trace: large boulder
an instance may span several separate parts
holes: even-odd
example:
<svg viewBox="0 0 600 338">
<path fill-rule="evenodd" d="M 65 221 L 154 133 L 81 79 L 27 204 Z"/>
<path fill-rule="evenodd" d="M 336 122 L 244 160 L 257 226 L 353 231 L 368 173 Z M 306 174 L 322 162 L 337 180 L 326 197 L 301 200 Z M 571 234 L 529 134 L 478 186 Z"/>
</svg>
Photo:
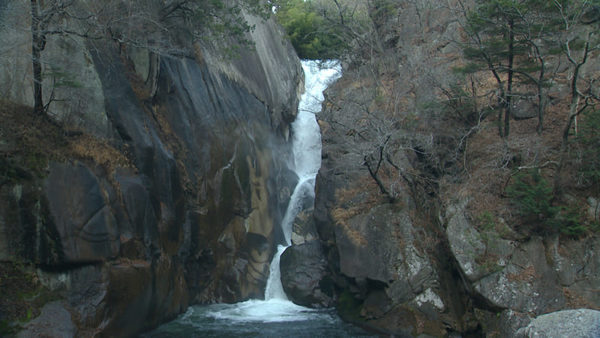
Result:
<svg viewBox="0 0 600 338">
<path fill-rule="evenodd" d="M 464 275 L 471 281 L 476 281 L 504 267 L 512 254 L 516 243 L 501 238 L 496 233 L 490 232 L 483 233 L 477 230 L 471 223 L 465 210 L 468 199 L 464 199 L 459 203 L 448 206 L 446 210 L 447 223 L 446 234 L 450 248 L 460 267 Z M 491 248 L 495 251 L 491 254 Z"/>
<path fill-rule="evenodd" d="M 532 320 L 528 326 L 518 330 L 516 337 L 570 337 L 593 338 L 600 336 L 600 311 L 588 309 L 578 309 L 574 310 L 564 310 L 542 315 Z"/>
<path fill-rule="evenodd" d="M 280 261 L 281 281 L 284 289 L 287 295 L 294 303 L 305 306 L 318 307 L 328 307 L 333 305 L 333 285 L 327 271 L 327 262 L 319 241 L 311 241 L 298 245 L 293 245 L 287 248 L 281 256 Z"/>
<path fill-rule="evenodd" d="M 488 304 L 505 309 L 510 309 L 520 312 L 530 312 L 540 314 L 565 306 L 565 297 L 558 281 L 556 269 L 549 265 L 546 255 L 543 240 L 539 238 L 533 238 L 525 242 L 521 242 L 506 240 L 494 229 L 483 231 L 477 230 L 469 220 L 466 214 L 465 207 L 469 200 L 464 200 L 460 203 L 451 205 L 447 208 L 446 215 L 448 219 L 446 233 L 451 250 L 462 273 L 472 286 L 473 290 L 480 294 Z"/>
</svg>

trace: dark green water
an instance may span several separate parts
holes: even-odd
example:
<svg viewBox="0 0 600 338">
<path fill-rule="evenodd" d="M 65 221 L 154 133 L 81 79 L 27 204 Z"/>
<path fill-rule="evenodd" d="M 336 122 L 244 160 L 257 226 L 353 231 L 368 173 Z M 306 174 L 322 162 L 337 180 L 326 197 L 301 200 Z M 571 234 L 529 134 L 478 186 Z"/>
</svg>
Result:
<svg viewBox="0 0 600 338">
<path fill-rule="evenodd" d="M 220 304 L 190 307 L 187 312 L 175 320 L 162 326 L 157 329 L 141 336 L 150 338 L 165 337 L 369 337 L 374 336 L 359 328 L 343 322 L 336 314 L 334 310 L 314 310 L 298 306 L 284 300 L 277 300 L 261 301 L 254 300 L 246 302 L 233 304 Z"/>
</svg>

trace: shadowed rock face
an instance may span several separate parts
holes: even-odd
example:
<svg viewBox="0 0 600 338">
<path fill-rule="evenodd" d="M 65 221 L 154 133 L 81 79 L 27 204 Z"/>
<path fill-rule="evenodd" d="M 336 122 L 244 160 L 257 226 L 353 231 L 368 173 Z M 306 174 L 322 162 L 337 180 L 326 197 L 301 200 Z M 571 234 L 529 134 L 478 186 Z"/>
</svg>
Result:
<svg viewBox="0 0 600 338">
<path fill-rule="evenodd" d="M 80 164 L 75 166 L 53 163 L 50 168 L 50 173 L 46 181 L 46 196 L 48 200 L 50 212 L 53 216 L 54 224 L 60 236 L 62 262 L 67 263 L 97 262 L 115 257 L 119 254 L 120 245 L 116 220 L 109 207 L 109 201 L 105 201 L 105 192 L 103 192 L 97 177 L 86 167 Z"/>
<path fill-rule="evenodd" d="M 220 56 L 218 50 L 210 45 L 196 46 L 196 55 L 185 57 L 158 56 L 142 49 L 122 50 L 111 42 L 82 41 L 79 49 L 70 48 L 69 43 L 48 42 L 46 52 L 84 81 L 84 86 L 59 92 L 60 98 L 70 98 L 64 104 L 51 106 L 52 113 L 59 118 L 78 100 L 94 97 L 88 102 L 94 109 L 81 105 L 78 111 L 80 122 L 75 125 L 64 119 L 66 125 L 101 137 L 129 160 L 129 166 L 105 166 L 90 158 L 68 158 L 50 163 L 45 177 L 14 185 L 10 183 L 0 186 L 0 255 L 2 259 L 23 258 L 40 265 L 40 280 L 63 297 L 61 306 L 70 311 L 78 331 L 83 334 L 132 335 L 172 318 L 183 311 L 191 302 L 232 302 L 262 297 L 274 246 L 284 239 L 278 227 L 296 178 L 287 168 L 289 123 L 295 118 L 302 78 L 300 63 L 276 24 L 251 18 L 258 28 L 248 37 L 256 43 L 256 51 L 244 50 L 240 58 L 228 60 Z M 31 84 L 26 81 L 7 81 L 8 69 L 2 68 L 0 84 L 10 87 L 8 98 L 26 104 L 29 98 L 12 95 Z M 17 60 L 10 65 L 24 74 L 30 73 L 27 61 Z M 15 31 L 0 31 L 0 36 L 15 38 Z"/>
<path fill-rule="evenodd" d="M 77 329 L 72 320 L 71 315 L 63 306 L 60 302 L 50 302 L 43 307 L 41 311 L 41 315 L 30 322 L 27 330 L 19 333 L 18 337 L 23 338 L 30 338 L 42 336 L 44 335 L 58 337 L 72 337 L 77 335 Z"/>
<path fill-rule="evenodd" d="M 280 259 L 281 281 L 286 294 L 294 303 L 305 306 L 318 307 L 328 307 L 333 305 L 333 285 L 331 281 L 328 281 L 327 262 L 324 255 L 319 241 L 311 241 L 298 245 L 292 245 L 285 250 Z"/>
</svg>

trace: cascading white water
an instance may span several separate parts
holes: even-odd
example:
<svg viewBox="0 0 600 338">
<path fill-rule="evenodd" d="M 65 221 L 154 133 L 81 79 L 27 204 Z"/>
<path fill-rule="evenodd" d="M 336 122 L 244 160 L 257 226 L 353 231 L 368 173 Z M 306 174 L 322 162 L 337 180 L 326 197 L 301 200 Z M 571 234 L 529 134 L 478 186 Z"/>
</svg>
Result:
<svg viewBox="0 0 600 338">
<path fill-rule="evenodd" d="M 278 245 L 278 249 L 273 258 L 271 262 L 269 278 L 268 278 L 265 290 L 265 300 L 277 299 L 288 300 L 283 288 L 281 281 L 279 265 L 280 265 L 280 257 L 287 247 L 288 246 Z"/>
<path fill-rule="evenodd" d="M 302 65 L 305 73 L 305 92 L 301 99 L 297 118 L 292 124 L 293 137 L 292 142 L 294 163 L 289 164 L 300 179 L 293 192 L 281 226 L 284 234 L 286 245 L 279 245 L 271 263 L 270 272 L 265 291 L 265 300 L 252 300 L 235 304 L 217 304 L 203 310 L 200 317 L 206 317 L 233 322 L 259 322 L 266 323 L 323 320 L 323 315 L 310 309 L 296 305 L 288 300 L 283 289 L 280 278 L 279 260 L 282 253 L 291 243 L 292 225 L 294 220 L 307 196 L 314 198 L 314 192 L 315 178 L 321 164 L 321 147 L 320 130 L 314 114 L 320 111 L 323 98 L 323 90 L 335 79 L 341 76 L 341 68 L 337 62 L 327 62 L 320 64 L 314 61 L 303 61 Z M 192 317 L 195 310 L 191 307 L 186 317 Z"/>
<path fill-rule="evenodd" d="M 332 311 L 311 309 L 296 305 L 287 299 L 281 283 L 279 266 L 280 256 L 290 243 L 293 220 L 306 202 L 308 197 L 314 198 L 315 177 L 321 165 L 321 144 L 319 127 L 314 116 L 320 110 L 323 97 L 322 92 L 332 80 L 340 76 L 341 70 L 337 63 L 329 62 L 320 67 L 317 62 L 303 61 L 306 90 L 301 100 L 297 120 L 292 124 L 293 136 L 293 153 L 294 163 L 289 164 L 300 178 L 292 195 L 285 215 L 281 225 L 285 236 L 286 245 L 280 245 L 271 263 L 270 273 L 265 291 L 265 300 L 254 300 L 233 304 L 218 304 L 190 307 L 186 313 L 176 320 L 161 327 L 146 337 L 183 336 L 233 337 L 317 336 L 362 337 L 370 336 L 363 331 L 342 322 Z"/>
<path fill-rule="evenodd" d="M 341 76 L 341 71 L 338 62 L 327 62 L 321 65 L 314 61 L 303 61 L 302 65 L 305 76 L 305 91 L 301 98 L 296 119 L 292 124 L 293 137 L 292 142 L 293 157 L 294 161 L 293 168 L 299 179 L 293 192 L 281 225 L 287 246 L 280 245 L 271 263 L 270 272 L 265 293 L 265 300 L 276 299 L 287 299 L 281 283 L 279 265 L 281 255 L 286 248 L 291 245 L 291 238 L 293 221 L 302 208 L 305 199 L 307 195 L 314 199 L 315 178 L 321 165 L 321 138 L 320 129 L 315 116 L 321 109 L 321 105 L 324 98 L 323 92 L 331 82 Z"/>
</svg>

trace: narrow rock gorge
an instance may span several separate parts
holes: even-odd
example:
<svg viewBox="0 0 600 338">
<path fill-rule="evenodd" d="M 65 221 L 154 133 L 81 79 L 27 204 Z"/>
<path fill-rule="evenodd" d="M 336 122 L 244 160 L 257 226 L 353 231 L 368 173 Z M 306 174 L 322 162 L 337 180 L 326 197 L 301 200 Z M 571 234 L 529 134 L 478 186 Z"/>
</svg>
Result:
<svg viewBox="0 0 600 338">
<path fill-rule="evenodd" d="M 263 300 L 272 260 L 279 244 L 291 244 L 280 256 L 281 283 L 288 306 L 296 314 L 320 315 L 319 325 L 338 322 L 321 309 L 334 307 L 341 318 L 374 334 L 395 336 L 471 337 L 596 336 L 600 334 L 600 199 L 598 137 L 600 95 L 598 27 L 600 16 L 597 2 L 568 2 L 582 11 L 568 17 L 570 7 L 538 7 L 539 1 L 502 1 L 528 13 L 514 11 L 501 38 L 487 40 L 500 26 L 488 0 L 407 0 L 339 1 L 307 18 L 323 17 L 322 26 L 310 23 L 315 35 L 333 29 L 340 52 L 328 51 L 316 55 L 338 57 L 342 76 L 329 86 L 317 118 L 322 140 L 321 166 L 315 180 L 315 193 L 305 191 L 294 220 L 281 227 L 295 185 L 306 178 L 295 172 L 291 124 L 296 120 L 305 78 L 298 55 L 327 44 L 319 39 L 298 47 L 283 16 L 287 2 L 112 0 L 101 6 L 94 0 L 44 1 L 8 0 L 0 4 L 0 232 L 0 335 L 35 336 L 137 336 L 173 319 L 201 320 L 192 305 L 251 301 L 238 307 L 216 304 L 217 311 L 232 311 L 235 317 Z M 559 14 L 567 25 L 548 35 L 534 23 Z M 530 26 L 538 35 L 526 35 L 511 19 Z M 274 328 L 274 335 L 283 335 L 297 331 Z M 267 15 L 251 5 L 268 4 Z M 201 15 L 188 17 L 191 3 Z M 329 2 L 306 1 L 315 7 Z M 492 50 L 507 41 L 506 50 Z"/>
</svg>

